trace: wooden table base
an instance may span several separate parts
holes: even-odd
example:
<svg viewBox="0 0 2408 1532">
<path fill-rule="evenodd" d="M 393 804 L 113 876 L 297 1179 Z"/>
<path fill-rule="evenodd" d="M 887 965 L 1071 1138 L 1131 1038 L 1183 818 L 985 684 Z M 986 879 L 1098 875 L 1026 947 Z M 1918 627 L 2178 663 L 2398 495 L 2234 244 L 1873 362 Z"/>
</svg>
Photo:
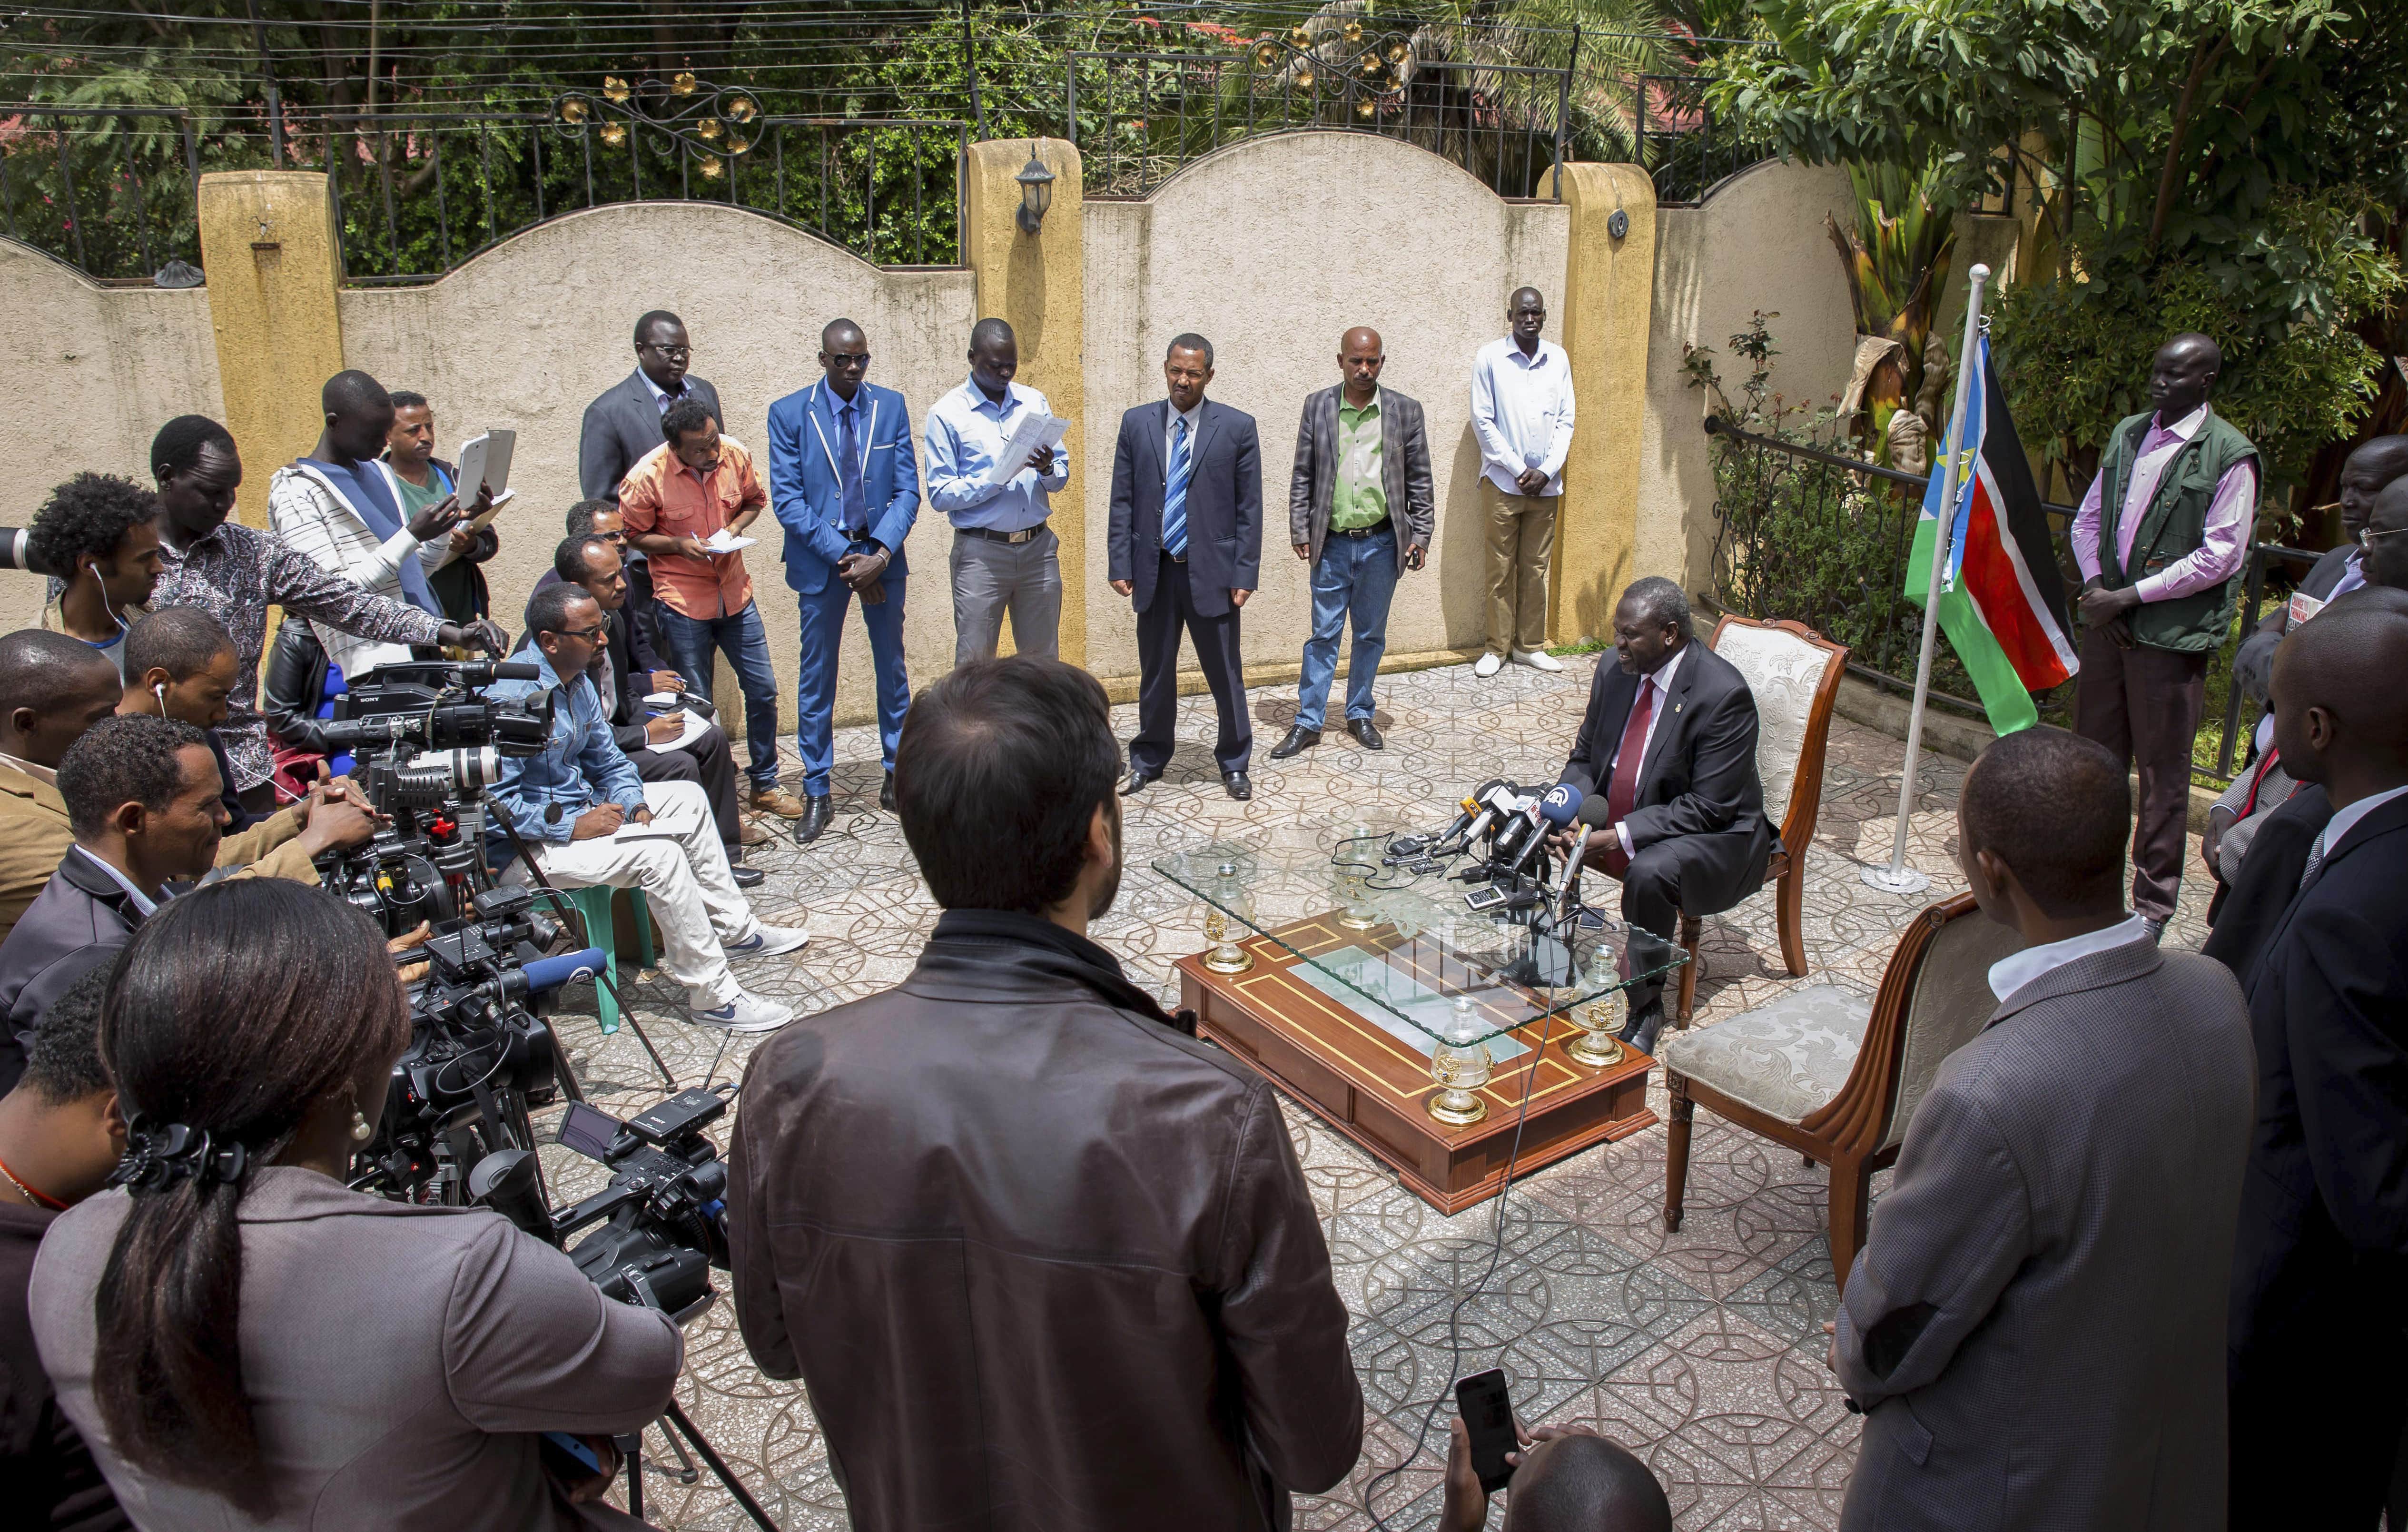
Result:
<svg viewBox="0 0 2408 1532">
<path fill-rule="evenodd" d="M 1501 1063 L 1478 1095 L 1489 1107 L 1482 1122 L 1455 1129 L 1430 1117 L 1426 1101 L 1439 1088 L 1430 1078 L 1428 1057 L 1298 976 L 1302 961 L 1282 942 L 1312 953 L 1345 946 L 1380 947 L 1382 933 L 1345 931 L 1332 913 L 1281 929 L 1278 941 L 1258 937 L 1242 943 L 1254 966 L 1232 976 L 1211 971 L 1198 954 L 1179 960 L 1182 1005 L 1197 1011 L 1203 1033 L 1321 1114 L 1348 1138 L 1395 1170 L 1407 1186 L 1441 1212 L 1453 1214 L 1499 1192 L 1511 1158 L 1517 1177 L 1602 1141 L 1620 1139 L 1658 1121 L 1644 1100 L 1653 1057 L 1631 1049 L 1623 1063 L 1600 1071 L 1571 1062 L 1565 1049 L 1580 1034 L 1567 1017 L 1540 1018 L 1526 1006 L 1508 1035 L 1540 1052 L 1534 1075 L 1527 1052 Z M 1491 1025 L 1512 1023 L 1515 1015 L 1497 1013 L 1499 1003 L 1484 1008 Z M 1526 1122 L 1521 1112 L 1524 1080 L 1532 1081 Z"/>
</svg>

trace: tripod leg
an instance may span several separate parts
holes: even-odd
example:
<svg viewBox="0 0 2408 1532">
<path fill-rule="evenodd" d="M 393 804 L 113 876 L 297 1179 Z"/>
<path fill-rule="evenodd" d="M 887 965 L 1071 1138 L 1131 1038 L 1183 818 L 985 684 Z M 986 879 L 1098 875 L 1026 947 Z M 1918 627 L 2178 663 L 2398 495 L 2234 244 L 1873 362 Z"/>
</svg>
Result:
<svg viewBox="0 0 2408 1532">
<path fill-rule="evenodd" d="M 640 1428 L 637 1433 L 614 1438 L 612 1441 L 621 1453 L 628 1479 L 628 1513 L 638 1520 L 642 1518 L 641 1456 L 642 1451 L 642 1434 Z"/>
<path fill-rule="evenodd" d="M 683 1435 L 750 1518 L 766 1532 L 781 1532 L 676 1402 L 671 1400 L 664 1416 Z"/>
<path fill-rule="evenodd" d="M 623 1006 L 621 1011 L 622 1020 L 634 1031 L 667 1086 L 673 1091 L 679 1088 L 677 1081 L 633 1013 Z"/>
</svg>

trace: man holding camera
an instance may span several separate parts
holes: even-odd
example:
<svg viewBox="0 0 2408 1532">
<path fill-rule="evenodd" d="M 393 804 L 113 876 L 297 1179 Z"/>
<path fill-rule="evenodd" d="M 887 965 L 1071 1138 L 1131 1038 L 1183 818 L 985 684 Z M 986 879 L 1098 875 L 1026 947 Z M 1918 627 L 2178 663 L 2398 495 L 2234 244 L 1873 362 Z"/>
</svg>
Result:
<svg viewBox="0 0 2408 1532">
<path fill-rule="evenodd" d="M 870 1532 L 938 1526 L 1285 1528 L 1290 1491 L 1325 1491 L 1353 1468 L 1362 1444 L 1363 1408 L 1326 1248 L 1274 1092 L 1259 1076 L 1195 1038 L 1193 1016 L 1169 1017 L 1085 931 L 1111 904 L 1122 872 L 1117 748 L 1101 683 L 1055 659 L 971 660 L 920 694 L 903 723 L 895 778 L 902 829 L 942 914 L 912 973 L 896 988 L 816 1015 L 754 1053 L 735 1123 L 727 1195 L 735 1305 L 749 1351 L 768 1376 L 804 1379 L 854 1527 Z"/>
<path fill-rule="evenodd" d="M 695 782 L 644 782 L 617 743 L 588 670 L 608 632 L 604 612 L 581 586 L 562 582 L 538 590 L 527 604 L 528 642 L 514 659 L 539 666 L 538 680 L 497 682 L 487 694 L 497 699 L 521 698 L 546 687 L 556 693 L 551 736 L 542 754 L 505 758 L 491 797 L 536 860 L 534 870 L 520 865 L 499 824 L 492 832 L 494 863 L 510 865 L 506 877 L 527 880 L 537 870 L 557 886 L 642 888 L 663 938 L 665 968 L 686 988 L 692 1020 L 735 1032 L 770 1032 L 793 1020 L 791 1008 L 749 993 L 735 979 L 728 963 L 792 952 L 807 944 L 807 932 L 761 924 L 734 881 L 706 794 Z"/>
</svg>

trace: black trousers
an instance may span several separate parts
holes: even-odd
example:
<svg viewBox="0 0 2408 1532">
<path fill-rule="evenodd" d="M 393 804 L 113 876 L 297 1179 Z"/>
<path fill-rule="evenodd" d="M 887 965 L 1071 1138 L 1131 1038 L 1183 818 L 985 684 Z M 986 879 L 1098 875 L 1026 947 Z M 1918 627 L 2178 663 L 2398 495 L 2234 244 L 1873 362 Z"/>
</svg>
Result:
<svg viewBox="0 0 2408 1532">
<path fill-rule="evenodd" d="M 650 649 L 666 664 L 671 664 L 670 651 L 659 621 L 654 587 L 648 560 L 629 560 L 624 566 L 629 588 L 624 609 L 639 627 Z"/>
<path fill-rule="evenodd" d="M 1129 746 L 1132 768 L 1158 774 L 1168 764 L 1175 745 L 1180 637 L 1182 626 L 1195 646 L 1201 668 L 1215 702 L 1219 725 L 1214 756 L 1222 773 L 1245 772 L 1251 758 L 1252 731 L 1246 709 L 1240 645 L 1240 609 L 1234 607 L 1218 616 L 1200 615 L 1195 609 L 1187 563 L 1162 556 L 1153 604 L 1137 614 L 1140 668 L 1140 731 Z"/>
<path fill-rule="evenodd" d="M 642 781 L 693 781 L 705 788 L 723 843 L 732 850 L 739 845 L 741 828 L 737 772 L 729 743 L 724 732 L 714 724 L 689 747 L 666 751 L 642 749 L 629 757 Z"/>
<path fill-rule="evenodd" d="M 2102 744 L 2137 770 L 2139 797 L 2132 845 L 2134 909 L 2140 914 L 2163 921 L 2175 909 L 2185 859 L 2191 752 L 2204 710 L 2208 652 L 2119 647 L 2104 627 L 2086 629 L 2081 643 L 2081 673 L 2074 702 L 2074 732 Z"/>
<path fill-rule="evenodd" d="M 1770 851 L 1770 838 L 1734 831 L 1675 837 L 1640 849 L 1624 875 L 1621 911 L 1627 927 L 1631 969 L 1637 973 L 1663 965 L 1677 947 L 1679 915 L 1708 916 L 1732 909 L 1761 888 Z M 1658 1000 L 1667 981 L 1678 979 L 1676 972 L 1634 984 L 1628 996 L 1634 1015 Z"/>
</svg>

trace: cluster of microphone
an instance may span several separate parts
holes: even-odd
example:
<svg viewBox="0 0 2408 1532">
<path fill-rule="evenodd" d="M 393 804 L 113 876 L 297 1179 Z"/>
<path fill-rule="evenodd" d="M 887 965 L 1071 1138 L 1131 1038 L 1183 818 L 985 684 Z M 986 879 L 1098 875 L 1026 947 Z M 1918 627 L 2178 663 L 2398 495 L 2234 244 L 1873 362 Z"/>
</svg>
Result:
<svg viewBox="0 0 2408 1532">
<path fill-rule="evenodd" d="M 1482 860 L 1454 875 L 1457 882 L 1486 882 L 1504 891 L 1503 902 L 1510 908 L 1538 908 L 1545 902 L 1542 890 L 1519 887 L 1534 865 L 1544 874 L 1543 848 L 1550 837 L 1577 823 L 1584 827 L 1561 879 L 1556 918 L 1566 917 L 1588 840 L 1585 831 L 1609 825 L 1612 816 L 1605 797 L 1561 781 L 1541 793 L 1529 792 L 1499 778 L 1482 784 L 1459 803 L 1460 813 L 1433 849 L 1433 855 L 1458 856 L 1485 842 Z"/>
</svg>

